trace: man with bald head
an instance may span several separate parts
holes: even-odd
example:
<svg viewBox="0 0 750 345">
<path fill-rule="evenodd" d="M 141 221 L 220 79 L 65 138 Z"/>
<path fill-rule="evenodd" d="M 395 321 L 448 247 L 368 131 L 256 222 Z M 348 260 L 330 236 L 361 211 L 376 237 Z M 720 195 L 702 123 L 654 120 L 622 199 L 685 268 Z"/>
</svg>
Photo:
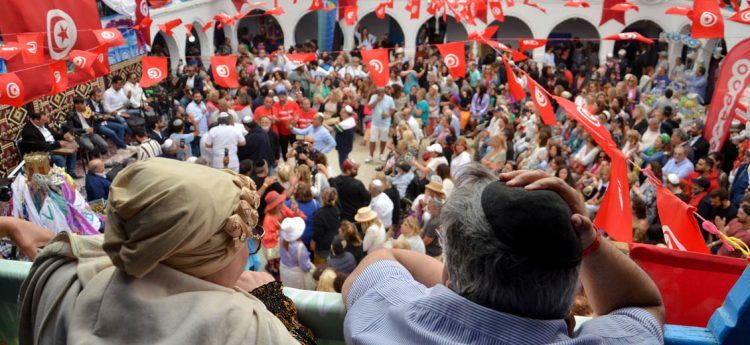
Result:
<svg viewBox="0 0 750 345">
<path fill-rule="evenodd" d="M 111 182 L 106 178 L 105 171 L 105 166 L 103 161 L 99 159 L 92 159 L 88 165 L 88 172 L 85 178 L 85 185 L 87 201 L 102 200 L 108 200 L 109 192 Z"/>
</svg>

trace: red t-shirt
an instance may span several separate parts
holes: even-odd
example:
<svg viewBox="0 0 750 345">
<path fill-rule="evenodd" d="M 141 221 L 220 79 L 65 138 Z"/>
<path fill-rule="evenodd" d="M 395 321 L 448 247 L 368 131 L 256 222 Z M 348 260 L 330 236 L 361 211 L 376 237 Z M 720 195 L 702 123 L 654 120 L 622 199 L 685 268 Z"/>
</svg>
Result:
<svg viewBox="0 0 750 345">
<path fill-rule="evenodd" d="M 257 123 L 259 121 L 261 117 L 266 116 L 271 118 L 272 120 L 276 118 L 274 110 L 276 109 L 273 106 L 271 109 L 267 109 L 265 106 L 261 106 L 254 111 L 254 118 Z"/>
<path fill-rule="evenodd" d="M 311 108 L 306 112 L 300 109 L 298 116 L 298 120 L 296 126 L 297 128 L 304 129 L 311 125 L 313 118 L 317 113 L 314 109 Z"/>
<path fill-rule="evenodd" d="M 291 100 L 287 100 L 287 101 L 283 106 L 280 102 L 274 103 L 274 109 L 277 122 L 276 123 L 277 130 L 280 136 L 285 136 L 291 135 L 293 134 L 290 127 L 294 118 L 295 114 L 298 114 L 299 110 L 297 103 Z"/>
</svg>

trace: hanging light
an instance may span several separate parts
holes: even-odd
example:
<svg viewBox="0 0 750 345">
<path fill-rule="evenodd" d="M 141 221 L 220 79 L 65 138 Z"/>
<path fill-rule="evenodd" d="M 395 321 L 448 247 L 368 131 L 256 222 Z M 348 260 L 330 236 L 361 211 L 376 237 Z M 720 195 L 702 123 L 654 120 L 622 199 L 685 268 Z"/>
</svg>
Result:
<svg viewBox="0 0 750 345">
<path fill-rule="evenodd" d="M 188 38 L 188 42 L 191 42 L 192 43 L 196 41 L 196 39 L 194 35 L 190 35 Z"/>
</svg>

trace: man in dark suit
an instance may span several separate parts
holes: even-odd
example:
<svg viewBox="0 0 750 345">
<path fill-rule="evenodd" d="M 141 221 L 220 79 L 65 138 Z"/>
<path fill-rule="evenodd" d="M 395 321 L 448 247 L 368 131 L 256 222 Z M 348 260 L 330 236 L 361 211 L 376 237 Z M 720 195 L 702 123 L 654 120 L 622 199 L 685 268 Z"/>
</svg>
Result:
<svg viewBox="0 0 750 345">
<path fill-rule="evenodd" d="M 101 200 L 99 199 L 107 200 L 111 182 L 106 177 L 104 173 L 105 165 L 100 159 L 94 159 L 89 163 L 88 172 L 85 178 L 85 185 L 87 201 Z"/>
<path fill-rule="evenodd" d="M 75 135 L 78 143 L 86 152 L 93 154 L 105 154 L 108 150 L 108 143 L 99 135 L 95 133 L 95 129 L 101 121 L 97 119 L 97 115 L 91 109 L 87 108 L 84 98 L 76 95 L 73 100 L 73 108 L 69 113 L 63 126 L 64 130 Z"/>
<path fill-rule="evenodd" d="M 19 144 L 22 153 L 37 152 L 48 152 L 62 148 L 76 148 L 74 135 L 68 133 L 62 134 L 48 127 L 49 120 L 49 116 L 44 113 L 31 112 L 29 115 L 30 121 L 26 124 L 22 130 L 21 135 L 22 140 Z M 76 178 L 75 171 L 77 163 L 77 158 L 75 153 L 67 156 L 52 154 L 51 157 L 53 163 L 58 166 L 65 167 L 67 172 L 71 177 Z"/>
<path fill-rule="evenodd" d="M 704 123 L 700 120 L 695 120 L 691 125 L 689 131 L 691 138 L 688 142 L 692 148 L 693 154 L 693 158 L 696 162 L 699 158 L 707 157 L 710 145 L 708 141 L 703 137 Z"/>
<path fill-rule="evenodd" d="M 176 86 L 178 91 L 175 96 L 176 100 L 181 101 L 185 95 L 188 95 L 188 100 L 194 92 L 202 92 L 204 87 L 203 79 L 196 72 L 196 66 L 187 66 L 185 69 L 185 74 L 181 77 L 179 79 Z M 186 104 L 180 104 L 185 107 L 190 101 L 189 99 Z"/>
<path fill-rule="evenodd" d="M 240 161 L 247 159 L 257 162 L 264 160 L 267 162 L 273 162 L 275 159 L 272 149 L 269 136 L 249 115 L 242 120 L 244 125 L 248 132 L 245 136 L 245 141 L 247 145 L 238 148 L 238 157 Z"/>
</svg>

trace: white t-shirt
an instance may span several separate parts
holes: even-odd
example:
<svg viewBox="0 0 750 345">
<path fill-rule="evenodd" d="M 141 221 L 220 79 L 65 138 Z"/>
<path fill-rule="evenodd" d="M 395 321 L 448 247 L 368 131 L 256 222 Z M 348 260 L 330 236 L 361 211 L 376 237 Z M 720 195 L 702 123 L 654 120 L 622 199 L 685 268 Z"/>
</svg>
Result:
<svg viewBox="0 0 750 345">
<path fill-rule="evenodd" d="M 448 162 L 447 159 L 443 156 L 438 156 L 440 157 L 435 157 L 430 159 L 427 164 L 426 167 L 428 168 L 434 173 L 439 165 L 442 164 L 446 164 L 447 166 Z"/>
<path fill-rule="evenodd" d="M 409 244 L 410 246 L 410 250 L 423 254 L 425 254 L 425 246 L 423 241 L 421 237 L 417 235 L 416 236 L 406 237 L 402 234 L 401 234 L 398 239 L 399 241 L 403 241 Z"/>
<path fill-rule="evenodd" d="M 228 168 L 238 172 L 239 170 L 239 162 L 237 154 L 237 148 L 239 144 L 244 144 L 245 142 L 244 138 L 241 134 L 235 127 L 226 125 L 220 125 L 211 129 L 206 137 L 206 145 L 211 145 L 211 166 L 215 168 L 223 169 L 224 149 L 228 150 L 229 161 Z"/>
<path fill-rule="evenodd" d="M 378 217 L 385 228 L 391 227 L 392 223 L 392 216 L 394 207 L 393 203 L 385 193 L 381 193 L 377 196 L 372 198 L 369 207 L 378 214 Z"/>
<path fill-rule="evenodd" d="M 471 155 L 466 151 L 465 151 L 460 154 L 455 156 L 452 158 L 450 167 L 451 175 L 454 179 L 456 177 L 463 167 L 472 161 Z"/>
<path fill-rule="evenodd" d="M 363 239 L 363 250 L 366 252 L 371 252 L 377 249 L 384 248 L 386 241 L 386 233 L 384 227 L 374 224 L 366 230 L 365 235 Z"/>
<path fill-rule="evenodd" d="M 108 88 L 104 93 L 103 98 L 103 107 L 105 112 L 109 113 L 120 110 L 126 107 L 129 103 L 129 99 L 123 87 L 118 92 L 112 88 Z"/>
</svg>

